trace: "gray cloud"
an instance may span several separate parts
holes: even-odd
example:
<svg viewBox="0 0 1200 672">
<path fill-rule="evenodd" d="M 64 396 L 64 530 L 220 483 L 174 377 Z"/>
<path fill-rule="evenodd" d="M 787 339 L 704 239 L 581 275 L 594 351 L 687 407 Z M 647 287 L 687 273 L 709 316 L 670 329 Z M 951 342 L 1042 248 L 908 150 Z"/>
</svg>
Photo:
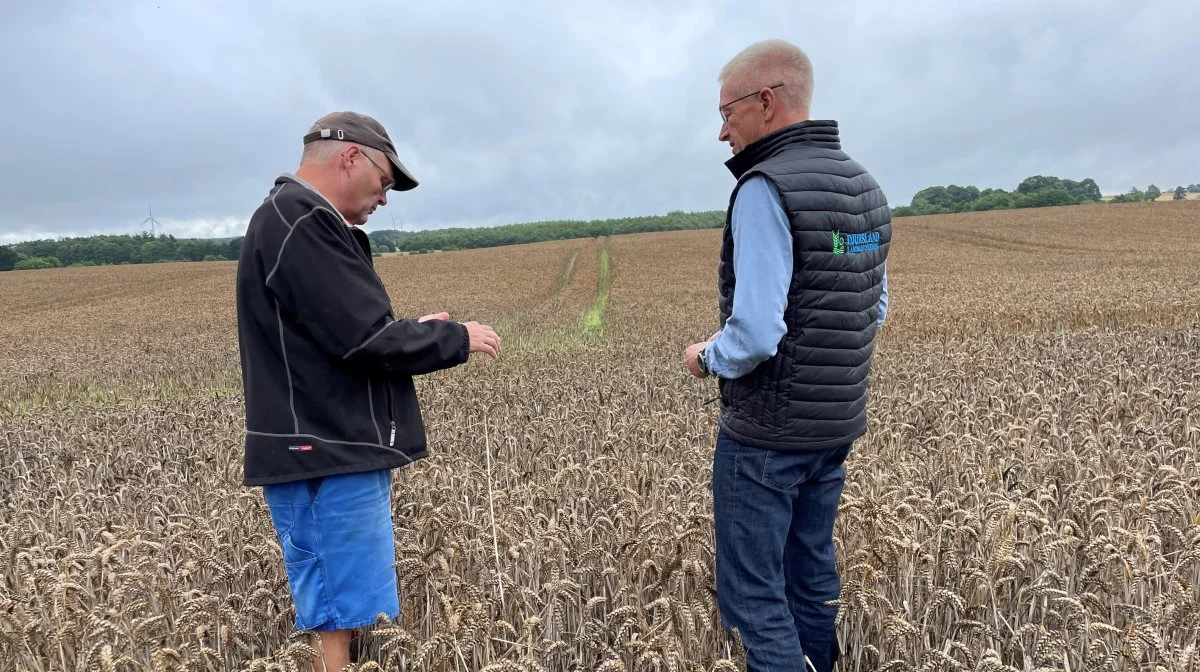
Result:
<svg viewBox="0 0 1200 672">
<path fill-rule="evenodd" d="M 873 170 L 894 203 L 905 203 L 920 187 L 955 182 L 1010 188 L 1032 173 L 1095 178 L 1107 193 L 1153 182 L 1164 188 L 1200 181 L 1195 113 L 1200 83 L 1189 71 L 1200 58 L 1200 6 L 1183 2 L 1093 2 L 921 3 L 853 2 L 814 12 L 792 2 L 622 2 L 593 7 L 549 2 L 428 4 L 357 2 L 340 6 L 303 0 L 249 3 L 148 0 L 111 8 L 101 3 L 25 3 L 10 10 L 0 31 L 5 102 L 0 108 L 5 150 L 0 156 L 0 243 L 26 238 L 138 230 L 151 201 L 158 220 L 174 235 L 237 235 L 276 174 L 296 166 L 300 136 L 313 119 L 332 109 L 359 109 L 384 121 L 422 185 L 378 210 L 367 228 L 391 228 L 394 218 L 408 229 L 570 218 L 582 219 L 724 208 L 731 183 L 718 133 L 716 71 L 748 42 L 777 35 L 808 49 L 817 70 L 813 116 L 839 120 L 845 148 Z"/>
</svg>

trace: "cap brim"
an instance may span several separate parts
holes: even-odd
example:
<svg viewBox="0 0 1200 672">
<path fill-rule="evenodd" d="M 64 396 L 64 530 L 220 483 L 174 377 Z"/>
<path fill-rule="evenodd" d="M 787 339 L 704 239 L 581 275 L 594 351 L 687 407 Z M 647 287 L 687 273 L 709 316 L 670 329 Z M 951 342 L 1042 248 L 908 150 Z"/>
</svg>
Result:
<svg viewBox="0 0 1200 672">
<path fill-rule="evenodd" d="M 413 175 L 403 164 L 394 153 L 384 152 L 393 168 L 395 180 L 392 190 L 401 191 L 407 191 L 416 188 L 419 184 Z"/>
</svg>

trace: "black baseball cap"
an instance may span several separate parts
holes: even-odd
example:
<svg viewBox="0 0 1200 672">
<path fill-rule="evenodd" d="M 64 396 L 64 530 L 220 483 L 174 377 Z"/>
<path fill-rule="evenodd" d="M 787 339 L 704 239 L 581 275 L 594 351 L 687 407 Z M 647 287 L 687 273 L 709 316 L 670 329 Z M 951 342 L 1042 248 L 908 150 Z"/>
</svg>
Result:
<svg viewBox="0 0 1200 672">
<path fill-rule="evenodd" d="M 392 189 L 398 191 L 408 191 L 418 186 L 418 182 L 412 174 L 398 158 L 394 145 L 384 127 L 376 120 L 366 115 L 350 111 L 341 111 L 328 114 L 317 120 L 311 127 L 303 139 L 304 145 L 317 140 L 328 139 L 357 143 L 383 152 L 393 166 L 395 182 Z"/>
</svg>

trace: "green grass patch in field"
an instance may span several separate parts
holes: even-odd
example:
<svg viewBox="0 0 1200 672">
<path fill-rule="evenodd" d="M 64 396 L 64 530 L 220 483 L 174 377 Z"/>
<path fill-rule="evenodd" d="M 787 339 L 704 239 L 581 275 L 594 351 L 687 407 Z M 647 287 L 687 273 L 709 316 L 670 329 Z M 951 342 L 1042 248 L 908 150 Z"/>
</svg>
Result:
<svg viewBox="0 0 1200 672">
<path fill-rule="evenodd" d="M 611 281 L 610 277 L 608 249 L 601 249 L 599 256 L 599 270 L 597 288 L 597 294 L 594 304 L 583 317 L 583 330 L 587 333 L 592 333 L 600 331 L 604 328 L 604 311 L 609 294 Z"/>
</svg>

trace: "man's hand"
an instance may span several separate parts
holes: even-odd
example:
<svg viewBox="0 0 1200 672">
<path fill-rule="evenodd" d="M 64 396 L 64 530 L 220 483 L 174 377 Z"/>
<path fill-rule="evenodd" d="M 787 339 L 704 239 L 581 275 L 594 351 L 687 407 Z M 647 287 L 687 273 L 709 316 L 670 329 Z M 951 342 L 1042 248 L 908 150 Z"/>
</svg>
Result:
<svg viewBox="0 0 1200 672">
<path fill-rule="evenodd" d="M 418 322 L 425 322 L 431 320 L 449 320 L 449 314 L 446 312 L 437 313 L 428 315 L 419 318 Z"/>
<path fill-rule="evenodd" d="M 473 321 L 463 323 L 467 328 L 469 336 L 469 352 L 474 353 L 480 352 L 488 354 L 494 359 L 499 357 L 501 350 L 501 340 L 492 327 Z"/>
<path fill-rule="evenodd" d="M 690 346 L 686 349 L 683 359 L 684 364 L 691 374 L 698 378 L 705 378 L 709 376 L 700 369 L 698 358 L 700 353 L 710 342 L 697 343 Z"/>
</svg>

